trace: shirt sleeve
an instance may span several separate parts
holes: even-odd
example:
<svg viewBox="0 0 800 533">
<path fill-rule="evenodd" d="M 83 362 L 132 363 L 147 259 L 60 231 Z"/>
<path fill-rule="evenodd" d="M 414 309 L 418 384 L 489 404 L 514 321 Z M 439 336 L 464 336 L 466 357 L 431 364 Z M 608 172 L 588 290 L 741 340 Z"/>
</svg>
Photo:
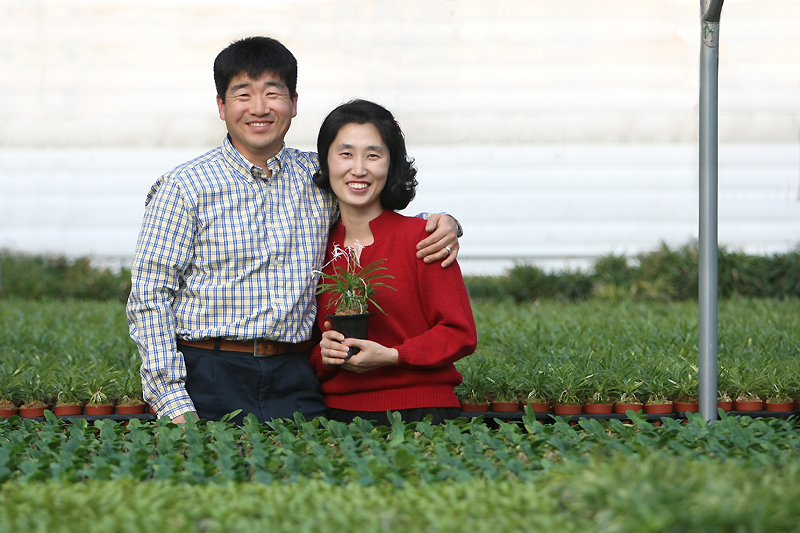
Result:
<svg viewBox="0 0 800 533">
<path fill-rule="evenodd" d="M 398 366 L 419 369 L 444 367 L 472 353 L 477 346 L 477 334 L 471 307 L 460 269 L 457 262 L 445 269 L 436 264 L 426 264 L 421 261 L 416 261 L 418 277 L 418 288 L 425 318 L 432 328 L 422 334 L 408 339 L 396 347 L 399 355 Z"/>
<path fill-rule="evenodd" d="M 445 212 L 441 212 L 437 214 L 446 215 L 450 217 L 455 221 L 457 226 L 456 237 L 459 238 L 463 237 L 464 232 L 463 228 L 458 220 L 452 215 Z M 425 220 L 429 220 L 430 213 L 426 212 L 421 212 L 414 216 L 417 218 L 421 218 Z"/>
<path fill-rule="evenodd" d="M 182 354 L 177 350 L 176 341 L 177 324 L 173 304 L 183 274 L 192 256 L 194 225 L 195 218 L 177 184 L 171 179 L 156 184 L 149 195 L 132 269 L 132 287 L 126 310 L 132 339 L 137 343 L 142 360 L 141 372 L 144 398 L 160 416 L 175 417 L 195 409 L 185 387 L 186 369 Z"/>
</svg>

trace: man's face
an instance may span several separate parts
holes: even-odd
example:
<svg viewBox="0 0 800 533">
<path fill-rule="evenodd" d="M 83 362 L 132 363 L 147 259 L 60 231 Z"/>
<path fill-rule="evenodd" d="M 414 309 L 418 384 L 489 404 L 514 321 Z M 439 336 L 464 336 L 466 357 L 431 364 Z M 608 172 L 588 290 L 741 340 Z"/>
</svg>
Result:
<svg viewBox="0 0 800 533">
<path fill-rule="evenodd" d="M 224 104 L 218 94 L 217 101 L 220 117 L 225 122 L 234 147 L 250 162 L 264 169 L 267 160 L 276 154 L 283 147 L 285 135 L 290 127 L 292 117 L 296 116 L 297 95 L 290 95 L 287 87 L 279 77 L 271 73 L 266 73 L 255 79 L 245 74 L 238 75 L 232 79 L 227 90 Z"/>
</svg>

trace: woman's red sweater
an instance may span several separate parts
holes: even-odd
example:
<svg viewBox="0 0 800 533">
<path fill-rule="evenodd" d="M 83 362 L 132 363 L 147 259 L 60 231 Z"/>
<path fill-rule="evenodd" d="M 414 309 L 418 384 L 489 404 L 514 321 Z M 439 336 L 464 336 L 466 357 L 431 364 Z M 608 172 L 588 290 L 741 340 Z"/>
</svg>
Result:
<svg viewBox="0 0 800 533">
<path fill-rule="evenodd" d="M 369 224 L 375 241 L 361 251 L 360 263 L 365 266 L 384 257 L 387 273 L 396 278 L 383 280 L 397 290 L 380 288 L 375 299 L 386 314 L 370 307 L 369 340 L 397 349 L 399 354 L 398 366 L 384 367 L 360 374 L 342 369 L 328 369 L 323 366 L 320 347 L 316 346 L 310 353 L 311 363 L 320 381 L 327 407 L 357 411 L 379 411 L 431 407 L 457 407 L 459 403 L 452 388 L 463 381 L 453 362 L 475 351 L 477 336 L 473 315 L 458 263 L 442 268 L 441 263 L 426 264 L 416 257 L 416 244 L 429 235 L 425 230 L 426 221 L 387 210 Z M 340 222 L 331 229 L 326 260 L 331 260 L 334 243 L 344 248 L 344 225 Z M 324 332 L 325 315 L 334 311 L 328 306 L 333 295 L 323 294 L 318 296 L 317 322 Z M 346 267 L 344 258 L 324 266 L 323 272 L 331 273 L 335 265 Z"/>
</svg>

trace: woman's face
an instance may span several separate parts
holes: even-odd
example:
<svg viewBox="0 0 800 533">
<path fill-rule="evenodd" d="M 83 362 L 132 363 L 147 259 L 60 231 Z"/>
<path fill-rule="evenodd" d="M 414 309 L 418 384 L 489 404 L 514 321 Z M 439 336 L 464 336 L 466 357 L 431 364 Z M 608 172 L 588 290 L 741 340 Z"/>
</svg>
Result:
<svg viewBox="0 0 800 533">
<path fill-rule="evenodd" d="M 328 152 L 328 168 L 331 188 L 339 200 L 340 207 L 354 209 L 364 214 L 380 214 L 383 210 L 380 204 L 380 195 L 386 182 L 390 161 L 389 152 L 374 124 L 354 124 L 350 123 L 340 129 Z"/>
</svg>

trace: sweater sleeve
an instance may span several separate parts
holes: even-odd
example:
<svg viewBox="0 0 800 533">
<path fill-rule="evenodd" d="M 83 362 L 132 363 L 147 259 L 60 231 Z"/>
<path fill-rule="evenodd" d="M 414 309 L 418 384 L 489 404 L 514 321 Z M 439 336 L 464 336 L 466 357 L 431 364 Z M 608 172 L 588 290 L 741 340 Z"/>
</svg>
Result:
<svg viewBox="0 0 800 533">
<path fill-rule="evenodd" d="M 408 339 L 396 347 L 399 354 L 398 366 L 417 369 L 438 368 L 448 365 L 470 354 L 475 350 L 477 342 L 477 334 L 471 307 L 460 269 L 457 262 L 444 269 L 440 263 L 427 264 L 417 259 L 418 289 L 425 319 L 431 326 L 429 330 L 420 335 Z"/>
</svg>

